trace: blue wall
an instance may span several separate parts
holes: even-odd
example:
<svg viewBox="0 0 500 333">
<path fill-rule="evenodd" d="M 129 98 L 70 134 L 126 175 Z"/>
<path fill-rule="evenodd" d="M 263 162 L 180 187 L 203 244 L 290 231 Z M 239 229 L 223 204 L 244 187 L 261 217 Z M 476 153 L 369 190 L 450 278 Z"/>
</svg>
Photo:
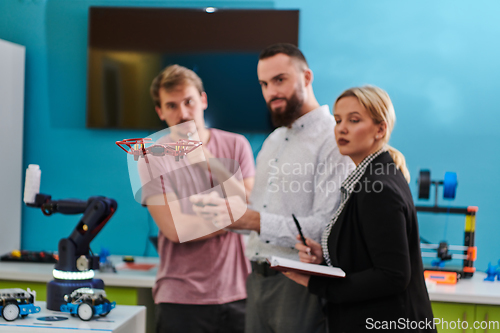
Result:
<svg viewBox="0 0 500 333">
<path fill-rule="evenodd" d="M 500 135 L 496 128 L 500 122 L 497 98 L 497 79 L 500 75 L 500 24 L 497 19 L 500 3 L 485 0 L 472 3 L 465 1 L 307 1 L 280 0 L 274 1 L 198 1 L 194 2 L 132 1 L 2 0 L 0 4 L 0 38 L 25 45 L 27 50 L 24 165 L 37 162 L 42 167 L 42 191 L 58 198 L 84 198 L 98 194 L 115 198 L 119 204 L 118 212 L 93 243 L 94 250 L 105 244 L 112 253 L 142 255 L 145 249 L 146 237 L 152 226 L 145 209 L 134 202 L 129 184 L 124 154 L 113 143 L 118 139 L 148 135 L 144 132 L 100 130 L 85 129 L 87 10 L 90 5 L 200 7 L 210 5 L 232 8 L 257 8 L 300 9 L 300 44 L 315 74 L 315 91 L 320 103 L 331 105 L 337 95 L 347 87 L 368 83 L 377 85 L 387 90 L 393 99 L 398 120 L 391 143 L 405 154 L 413 178 L 411 188 L 416 198 L 416 178 L 420 168 L 431 168 L 433 179 L 442 179 L 446 171 L 458 172 L 459 186 L 454 206 L 479 205 L 477 224 L 478 269 L 484 270 L 488 262 L 500 259 L 500 226 L 495 208 L 496 188 L 500 188 L 500 175 L 496 170 L 500 160 L 499 148 Z M 36 210 L 24 207 L 23 212 L 22 247 L 33 250 L 55 250 L 58 239 L 69 234 L 77 221 L 72 217 L 56 215 L 48 218 Z M 421 235 L 434 242 L 442 240 L 446 217 L 432 218 L 420 215 Z M 448 229 L 452 244 L 460 244 L 463 219 L 450 219 Z M 249 136 L 255 151 L 260 148 L 262 136 Z"/>
</svg>

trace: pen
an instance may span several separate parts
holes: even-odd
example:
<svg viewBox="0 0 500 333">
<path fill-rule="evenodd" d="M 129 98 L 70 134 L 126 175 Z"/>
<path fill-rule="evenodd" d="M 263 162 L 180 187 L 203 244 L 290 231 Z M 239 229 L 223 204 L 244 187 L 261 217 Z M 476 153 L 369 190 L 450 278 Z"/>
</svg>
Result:
<svg viewBox="0 0 500 333">
<path fill-rule="evenodd" d="M 302 232 L 301 227 L 297 219 L 293 213 L 292 216 L 298 230 L 300 236 L 304 245 L 307 246 L 305 238 Z M 310 255 L 310 253 L 308 250 L 308 254 Z"/>
</svg>

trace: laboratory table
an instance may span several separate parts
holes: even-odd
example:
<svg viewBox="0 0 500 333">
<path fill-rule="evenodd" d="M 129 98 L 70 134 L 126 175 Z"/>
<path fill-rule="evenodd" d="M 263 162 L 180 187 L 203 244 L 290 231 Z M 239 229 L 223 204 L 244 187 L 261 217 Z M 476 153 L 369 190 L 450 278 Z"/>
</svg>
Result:
<svg viewBox="0 0 500 333">
<path fill-rule="evenodd" d="M 144 333 L 146 325 L 146 308 L 143 306 L 116 306 L 107 316 L 103 317 L 96 316 L 89 321 L 83 321 L 78 318 L 65 313 L 47 310 L 45 302 L 40 301 L 36 301 L 35 305 L 41 307 L 41 312 L 27 316 L 10 322 L 0 319 L 0 332 L 37 332 L 41 333 L 60 332 L 87 333 L 94 332 L 135 333 Z"/>
<path fill-rule="evenodd" d="M 469 320 L 473 319 L 496 318 L 496 312 L 500 313 L 500 281 L 490 282 L 483 281 L 486 275 L 477 271 L 471 279 L 462 279 L 455 285 L 437 285 L 429 288 L 429 295 L 432 302 L 435 317 L 441 316 L 445 317 L 451 314 L 451 319 L 455 316 Z M 145 271 L 137 270 L 127 270 L 119 269 L 117 273 L 106 273 L 96 272 L 96 277 L 104 281 L 109 299 L 120 305 L 143 305 L 147 307 L 147 332 L 154 332 L 154 304 L 151 289 L 154 285 L 157 267 Z M 0 262 L 0 288 L 9 288 L 14 287 L 35 289 L 41 297 L 45 293 L 45 283 L 52 280 L 52 274 L 53 264 Z M 135 257 L 135 264 L 152 264 L 157 265 L 159 259 L 154 257 Z M 122 256 L 111 256 L 110 259 L 119 267 L 123 267 Z M 483 332 L 471 330 L 465 332 Z M 42 297 L 37 298 L 41 300 L 46 300 Z M 447 330 L 440 330 L 441 333 Z"/>
</svg>

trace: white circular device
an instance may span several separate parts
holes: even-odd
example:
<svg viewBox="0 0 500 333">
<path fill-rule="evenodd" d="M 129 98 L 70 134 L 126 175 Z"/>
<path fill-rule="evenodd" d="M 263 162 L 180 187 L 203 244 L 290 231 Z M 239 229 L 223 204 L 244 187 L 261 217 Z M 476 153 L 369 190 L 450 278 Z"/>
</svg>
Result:
<svg viewBox="0 0 500 333">
<path fill-rule="evenodd" d="M 84 271 L 88 270 L 89 264 L 89 263 L 88 259 L 84 256 L 83 255 L 79 257 L 76 262 L 76 266 L 79 271 Z"/>
<path fill-rule="evenodd" d="M 86 303 L 82 303 L 78 306 L 77 311 L 78 316 L 81 320 L 88 321 L 92 318 L 94 314 L 94 310 L 92 306 L 90 304 Z"/>
<path fill-rule="evenodd" d="M 19 316 L 20 310 L 18 305 L 13 303 L 8 303 L 10 304 L 5 305 L 2 310 L 2 314 L 5 320 L 8 321 L 12 321 L 18 318 Z"/>
</svg>

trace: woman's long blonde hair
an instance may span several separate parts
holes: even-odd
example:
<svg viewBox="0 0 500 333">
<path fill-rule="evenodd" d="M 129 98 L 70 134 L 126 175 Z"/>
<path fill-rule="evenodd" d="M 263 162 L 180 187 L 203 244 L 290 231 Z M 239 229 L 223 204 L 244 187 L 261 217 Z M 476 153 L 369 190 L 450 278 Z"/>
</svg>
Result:
<svg viewBox="0 0 500 333">
<path fill-rule="evenodd" d="M 406 166 L 406 163 L 404 155 L 396 149 L 388 145 L 391 133 L 394 127 L 396 119 L 394 108 L 389 96 L 384 90 L 375 86 L 368 85 L 360 87 L 355 87 L 345 90 L 336 100 L 334 106 L 335 107 L 339 100 L 345 97 L 356 97 L 359 102 L 369 113 L 375 124 L 379 124 L 383 122 L 387 123 L 387 131 L 383 141 L 397 167 L 400 169 L 408 183 L 410 182 L 410 174 Z"/>
</svg>

